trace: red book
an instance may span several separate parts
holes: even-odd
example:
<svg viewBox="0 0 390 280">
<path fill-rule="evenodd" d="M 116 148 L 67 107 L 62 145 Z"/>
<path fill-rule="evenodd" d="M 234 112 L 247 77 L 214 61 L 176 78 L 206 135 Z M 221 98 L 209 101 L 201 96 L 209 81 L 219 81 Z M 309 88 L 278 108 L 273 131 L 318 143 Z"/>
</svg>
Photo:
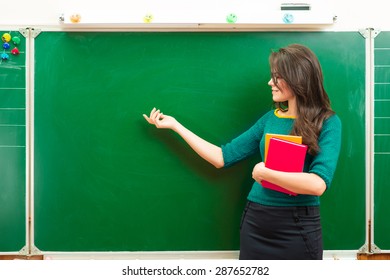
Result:
<svg viewBox="0 0 390 280">
<path fill-rule="evenodd" d="M 269 144 L 267 158 L 265 164 L 266 167 L 274 170 L 288 172 L 302 172 L 303 170 L 307 149 L 307 145 L 295 143 L 276 138 L 271 138 Z M 287 190 L 277 185 L 271 183 L 267 181 L 263 180 L 261 183 L 263 187 L 288 194 L 296 196 L 297 194 L 293 192 Z"/>
</svg>

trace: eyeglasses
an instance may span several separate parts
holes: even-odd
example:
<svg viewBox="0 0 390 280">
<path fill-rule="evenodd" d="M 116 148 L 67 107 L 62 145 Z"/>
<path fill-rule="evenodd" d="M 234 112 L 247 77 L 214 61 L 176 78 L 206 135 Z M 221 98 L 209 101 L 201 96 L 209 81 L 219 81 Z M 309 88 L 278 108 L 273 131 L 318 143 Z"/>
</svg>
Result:
<svg viewBox="0 0 390 280">
<path fill-rule="evenodd" d="M 281 79 L 282 79 L 277 72 L 271 72 L 271 78 L 274 84 L 276 85 L 278 84 L 278 80 Z"/>
</svg>

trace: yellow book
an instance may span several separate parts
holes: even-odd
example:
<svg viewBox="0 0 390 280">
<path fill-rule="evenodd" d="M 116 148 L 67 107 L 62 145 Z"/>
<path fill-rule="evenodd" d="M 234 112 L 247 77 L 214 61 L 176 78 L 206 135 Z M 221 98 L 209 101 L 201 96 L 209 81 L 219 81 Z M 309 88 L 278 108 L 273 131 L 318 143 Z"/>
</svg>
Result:
<svg viewBox="0 0 390 280">
<path fill-rule="evenodd" d="M 265 138 L 265 151 L 264 162 L 266 162 L 266 161 L 268 150 L 270 139 L 273 138 L 281 139 L 287 141 L 294 142 L 292 143 L 302 144 L 302 137 L 300 136 L 290 135 L 280 134 L 276 134 L 266 133 Z"/>
</svg>

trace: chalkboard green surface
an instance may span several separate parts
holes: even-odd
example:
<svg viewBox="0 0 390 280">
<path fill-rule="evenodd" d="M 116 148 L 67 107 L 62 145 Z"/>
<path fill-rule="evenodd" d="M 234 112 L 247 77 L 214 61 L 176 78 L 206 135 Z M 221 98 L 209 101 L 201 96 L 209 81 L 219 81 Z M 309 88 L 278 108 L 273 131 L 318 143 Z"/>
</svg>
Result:
<svg viewBox="0 0 390 280">
<path fill-rule="evenodd" d="M 360 248 L 365 240 L 364 114 L 365 67 L 364 40 L 360 34 L 352 32 L 270 32 L 194 33 L 68 32 L 43 32 L 36 38 L 35 47 L 34 183 L 35 245 L 41 251 L 169 251 L 194 250 L 235 250 L 239 248 L 239 227 L 242 209 L 252 182 L 251 171 L 258 158 L 251 159 L 225 170 L 217 170 L 201 159 L 176 135 L 170 131 L 159 130 L 147 124 L 141 115 L 156 106 L 166 113 L 174 116 L 201 136 L 218 145 L 225 143 L 246 129 L 271 107 L 268 58 L 270 50 L 292 43 L 303 43 L 315 51 L 323 65 L 326 86 L 333 104 L 343 123 L 343 145 L 338 169 L 331 189 L 321 200 L 322 206 L 325 250 L 351 250 Z"/>
<path fill-rule="evenodd" d="M 390 238 L 389 234 L 390 228 L 389 219 L 388 215 L 390 208 L 388 201 L 390 196 L 390 182 L 388 174 L 388 168 L 390 164 L 390 113 L 388 107 L 390 104 L 390 32 L 382 32 L 374 39 L 374 54 L 375 92 L 374 103 L 375 101 L 374 137 L 375 145 L 374 149 L 375 153 L 374 158 L 374 223 L 374 243 L 381 249 L 390 249 Z"/>
<path fill-rule="evenodd" d="M 25 98 L 26 94 L 25 44 L 25 39 L 18 31 L 0 31 L 0 35 L 7 33 L 12 37 L 16 37 L 20 39 L 20 43 L 16 46 L 10 40 L 10 48 L 3 48 L 4 41 L 1 41 L 2 45 L 0 53 L 8 55 L 8 59 L 4 60 L 0 58 L 0 237 L 0 252 L 19 252 L 26 244 L 26 139 L 26 105 Z M 20 55 L 12 55 L 11 52 L 17 46 Z"/>
</svg>

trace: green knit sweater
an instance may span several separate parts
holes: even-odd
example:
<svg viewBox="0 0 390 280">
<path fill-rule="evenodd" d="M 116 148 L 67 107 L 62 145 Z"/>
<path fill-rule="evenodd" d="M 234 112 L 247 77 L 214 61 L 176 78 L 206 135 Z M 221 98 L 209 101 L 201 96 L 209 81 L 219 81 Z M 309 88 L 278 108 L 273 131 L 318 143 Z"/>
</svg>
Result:
<svg viewBox="0 0 390 280">
<path fill-rule="evenodd" d="M 224 167 L 228 167 L 259 152 L 263 159 L 265 147 L 265 133 L 289 134 L 293 126 L 294 119 L 283 117 L 277 114 L 277 110 L 271 110 L 262 117 L 250 128 L 245 132 L 228 143 L 222 146 L 224 162 Z M 324 121 L 319 138 L 319 142 L 320 152 L 315 156 L 307 155 L 306 158 L 303 172 L 315 173 L 325 181 L 327 189 L 330 187 L 337 164 L 341 143 L 341 121 L 336 114 Z M 248 196 L 248 200 L 265 205 L 274 206 L 315 206 L 320 204 L 318 196 L 308 195 L 301 195 L 293 196 L 265 188 L 255 181 Z"/>
</svg>

